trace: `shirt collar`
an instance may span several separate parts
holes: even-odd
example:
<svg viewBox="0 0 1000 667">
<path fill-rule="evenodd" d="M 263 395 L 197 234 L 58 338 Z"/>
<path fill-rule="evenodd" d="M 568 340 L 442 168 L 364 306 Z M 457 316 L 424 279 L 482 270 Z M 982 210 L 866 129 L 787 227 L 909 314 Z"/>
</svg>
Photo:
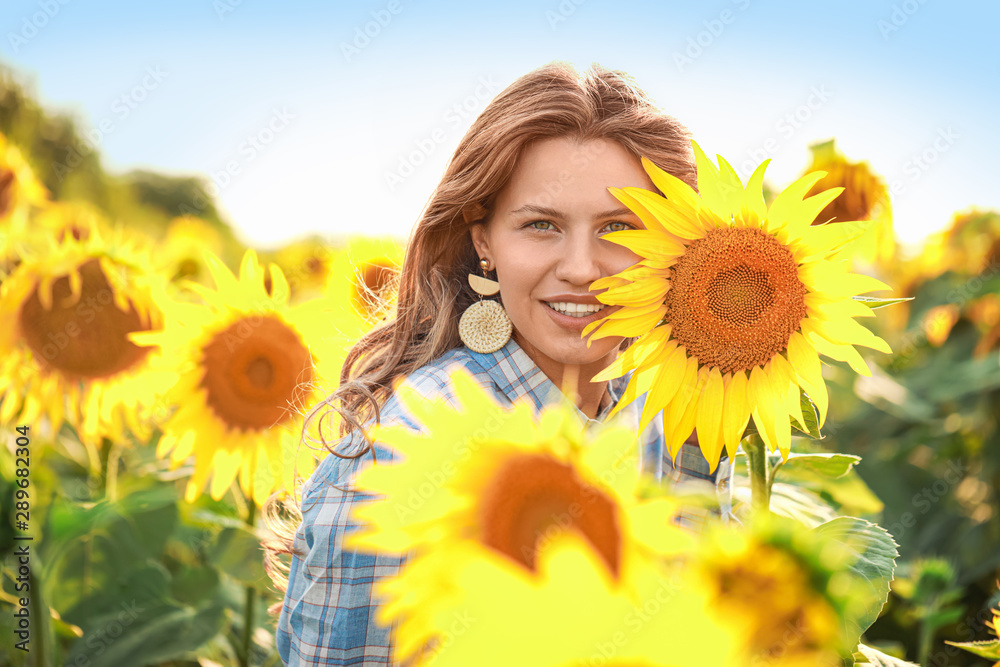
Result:
<svg viewBox="0 0 1000 667">
<path fill-rule="evenodd" d="M 469 349 L 468 352 L 489 375 L 495 384 L 507 397 L 513 403 L 528 399 L 538 412 L 545 406 L 558 401 L 562 395 L 560 390 L 537 365 L 518 344 L 512 336 L 503 347 L 493 353 L 478 353 Z M 599 411 L 595 419 L 590 419 L 579 408 L 574 406 L 578 415 L 585 424 L 596 421 L 603 422 L 620 399 L 629 377 L 626 376 L 609 380 L 607 387 L 610 401 Z"/>
</svg>

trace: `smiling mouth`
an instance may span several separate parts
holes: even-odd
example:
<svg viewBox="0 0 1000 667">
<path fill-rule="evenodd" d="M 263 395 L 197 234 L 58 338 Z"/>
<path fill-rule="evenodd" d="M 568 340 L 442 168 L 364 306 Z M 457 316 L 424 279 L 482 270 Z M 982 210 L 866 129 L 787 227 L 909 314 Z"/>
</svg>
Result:
<svg viewBox="0 0 1000 667">
<path fill-rule="evenodd" d="M 551 309 L 563 315 L 571 317 L 580 318 L 588 317 L 604 310 L 607 306 L 604 304 L 582 304 L 563 302 L 543 302 Z"/>
</svg>

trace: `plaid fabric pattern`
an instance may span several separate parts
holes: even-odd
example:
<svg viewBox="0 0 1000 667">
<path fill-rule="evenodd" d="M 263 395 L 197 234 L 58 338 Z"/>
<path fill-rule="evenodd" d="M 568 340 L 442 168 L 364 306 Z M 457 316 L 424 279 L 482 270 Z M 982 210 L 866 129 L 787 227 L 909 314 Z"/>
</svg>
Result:
<svg viewBox="0 0 1000 667">
<path fill-rule="evenodd" d="M 390 627 L 376 622 L 377 599 L 373 599 L 372 584 L 376 579 L 396 575 L 406 559 L 393 555 L 359 553 L 343 547 L 344 536 L 359 527 L 349 518 L 353 504 L 372 501 L 372 497 L 350 489 L 353 476 L 360 468 L 371 464 L 371 454 L 353 460 L 327 455 L 304 485 L 302 496 L 302 520 L 294 539 L 295 552 L 305 555 L 292 557 L 288 586 L 276 629 L 276 643 L 281 658 L 288 667 L 393 665 Z M 480 354 L 463 347 L 452 349 L 434 362 L 414 371 L 404 381 L 428 399 L 456 404 L 448 372 L 463 367 L 504 406 L 519 401 L 530 401 L 537 412 L 558 398 L 559 390 L 512 338 L 502 349 L 490 354 Z M 662 424 L 654 418 L 641 435 L 640 468 L 676 491 L 715 491 L 719 499 L 718 513 L 726 520 L 731 519 L 730 461 L 724 457 L 713 474 L 696 444 L 684 444 L 675 461 L 666 456 Z M 423 430 L 391 395 L 382 411 L 382 424 L 402 424 L 414 430 Z M 618 401 L 628 380 L 628 376 L 608 382 L 610 401 L 603 405 L 596 419 L 590 419 L 577 409 L 585 428 L 604 419 Z M 708 510 L 693 508 L 680 514 L 679 523 L 696 531 L 706 517 Z M 637 430 L 644 396 L 620 412 Z M 341 454 L 351 454 L 363 441 L 354 433 L 333 446 Z M 374 452 L 381 465 L 392 460 L 393 452 L 382 443 L 375 443 Z"/>
</svg>

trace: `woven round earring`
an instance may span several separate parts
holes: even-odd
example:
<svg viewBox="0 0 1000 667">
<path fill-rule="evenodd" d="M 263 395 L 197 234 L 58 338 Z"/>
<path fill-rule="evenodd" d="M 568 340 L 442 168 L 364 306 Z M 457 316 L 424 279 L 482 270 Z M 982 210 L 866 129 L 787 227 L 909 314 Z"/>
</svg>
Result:
<svg viewBox="0 0 1000 667">
<path fill-rule="evenodd" d="M 459 335 L 464 344 L 471 350 L 481 353 L 492 353 L 503 347 L 509 341 L 512 331 L 512 324 L 503 307 L 498 301 L 484 300 L 483 296 L 491 296 L 499 292 L 499 283 L 485 277 L 490 263 L 487 259 L 481 259 L 480 263 L 483 273 L 483 277 L 470 273 L 468 277 L 470 286 L 480 295 L 480 299 L 465 310 L 459 322 Z"/>
</svg>

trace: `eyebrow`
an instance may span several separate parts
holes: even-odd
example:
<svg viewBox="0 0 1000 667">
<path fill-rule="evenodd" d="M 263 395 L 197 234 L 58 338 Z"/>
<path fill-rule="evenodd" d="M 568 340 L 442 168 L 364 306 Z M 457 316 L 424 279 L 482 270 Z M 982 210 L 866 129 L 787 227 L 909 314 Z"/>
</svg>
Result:
<svg viewBox="0 0 1000 667">
<path fill-rule="evenodd" d="M 528 203 L 510 212 L 510 216 L 523 213 L 533 213 L 550 217 L 562 219 L 565 217 L 562 213 L 549 207 L 541 206 Z M 598 219 L 629 215 L 634 215 L 634 212 L 627 208 L 623 207 L 619 207 L 598 214 L 594 217 Z"/>
</svg>

